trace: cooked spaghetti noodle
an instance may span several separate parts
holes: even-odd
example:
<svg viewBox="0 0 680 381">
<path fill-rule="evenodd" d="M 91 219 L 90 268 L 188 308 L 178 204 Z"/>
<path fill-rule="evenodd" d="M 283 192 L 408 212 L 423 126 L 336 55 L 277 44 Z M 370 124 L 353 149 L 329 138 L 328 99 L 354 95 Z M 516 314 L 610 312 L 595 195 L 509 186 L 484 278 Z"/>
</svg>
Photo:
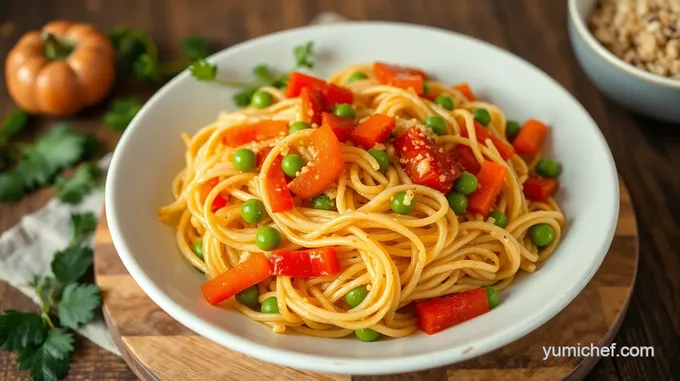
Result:
<svg viewBox="0 0 680 381">
<path fill-rule="evenodd" d="M 181 135 L 186 147 L 185 168 L 178 173 L 172 185 L 174 201 L 158 211 L 161 221 L 176 224 L 176 241 L 183 256 L 210 279 L 234 268 L 255 252 L 271 256 L 271 251 L 261 249 L 256 242 L 257 230 L 270 225 L 281 233 L 280 249 L 335 247 L 341 270 L 337 274 L 315 277 L 271 276 L 257 283 L 258 303 L 276 296 L 276 313 L 263 313 L 230 298 L 220 306 L 231 306 L 252 319 L 270 326 L 277 334 L 285 331 L 330 338 L 343 337 L 359 329 L 368 328 L 390 337 L 403 337 L 418 330 L 418 321 L 410 303 L 493 285 L 497 289 L 506 288 L 521 270 L 530 273 L 553 253 L 559 242 L 564 217 L 552 196 L 543 201 L 530 201 L 523 192 L 523 184 L 531 177 L 542 152 L 530 156 L 514 154 L 505 161 L 492 139 L 478 140 L 475 126 L 474 109 L 487 109 L 491 118 L 486 127 L 490 134 L 506 143 L 506 118 L 502 110 L 493 104 L 474 100 L 469 92 L 427 80 L 428 93 L 449 97 L 455 106 L 450 110 L 413 90 L 379 83 L 369 64 L 346 67 L 331 77 L 329 82 L 350 91 L 358 123 L 375 114 L 385 114 L 396 119 L 392 137 L 374 147 L 386 151 L 390 166 L 381 172 L 379 162 L 367 150 L 349 142 L 341 145 L 343 171 L 324 192 L 335 204 L 332 210 L 313 209 L 307 199 L 295 196 L 293 210 L 275 213 L 271 209 L 274 195 L 267 192 L 267 174 L 280 156 L 296 153 L 309 164 L 318 153 L 310 139 L 319 126 L 263 140 L 257 139 L 237 147 L 226 146 L 223 140 L 235 127 L 267 120 L 284 121 L 288 124 L 307 119 L 301 97 L 288 98 L 277 87 L 260 88 L 274 99 L 270 106 L 262 108 L 248 107 L 240 111 L 220 114 L 217 121 L 206 126 L 193 135 Z M 466 211 L 456 216 L 445 194 L 426 185 L 419 185 L 410 178 L 392 140 L 413 126 L 420 129 L 429 140 L 436 141 L 445 156 L 460 146 L 468 146 L 478 164 L 492 162 L 507 168 L 502 187 L 492 209 L 505 216 L 508 225 L 502 227 L 487 215 Z M 262 162 L 252 171 L 238 171 L 231 162 L 238 148 L 246 148 L 261 154 Z M 245 222 L 240 216 L 243 203 L 251 199 L 261 200 L 266 210 L 265 218 L 255 224 Z M 552 227 L 554 238 L 539 248 L 531 239 L 530 227 L 541 224 Z M 428 132 L 422 122 L 431 116 L 440 116 L 445 122 L 445 131 L 439 136 Z M 390 206 L 395 197 L 404 191 L 406 195 L 404 204 L 415 203 L 408 214 L 395 213 Z M 368 293 L 358 306 L 351 307 L 345 299 L 347 293 L 363 285 Z M 199 241 L 202 259 L 192 249 Z M 218 198 L 225 200 L 216 210 L 212 207 Z M 349 80 L 356 73 L 363 73 L 360 80 Z"/>
</svg>

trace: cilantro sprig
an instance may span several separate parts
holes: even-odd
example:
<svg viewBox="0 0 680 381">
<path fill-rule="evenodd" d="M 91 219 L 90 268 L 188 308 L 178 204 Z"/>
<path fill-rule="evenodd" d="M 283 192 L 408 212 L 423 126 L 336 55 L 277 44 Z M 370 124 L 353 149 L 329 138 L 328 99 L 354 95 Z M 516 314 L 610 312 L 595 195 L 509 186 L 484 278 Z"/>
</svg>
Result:
<svg viewBox="0 0 680 381">
<path fill-rule="evenodd" d="M 293 54 L 295 61 L 293 68 L 285 73 L 277 75 L 273 75 L 269 67 L 264 64 L 258 64 L 253 68 L 252 73 L 255 78 L 254 82 L 246 83 L 227 81 L 218 78 L 218 69 L 216 65 L 211 63 L 204 59 L 200 59 L 193 63 L 189 68 L 191 74 L 196 80 L 209 82 L 213 82 L 228 86 L 244 88 L 243 90 L 234 95 L 233 99 L 236 105 L 240 107 L 246 107 L 251 103 L 252 97 L 256 90 L 264 86 L 271 86 L 283 89 L 287 84 L 288 78 L 291 72 L 303 68 L 313 68 L 314 64 L 314 55 L 313 42 L 309 41 L 304 44 L 296 46 L 293 50 Z"/>
<path fill-rule="evenodd" d="M 39 303 L 39 309 L 34 312 L 23 312 L 15 310 L 6 310 L 0 316 L 0 348 L 6 351 L 16 352 L 20 370 L 28 370 L 34 381 L 55 381 L 67 374 L 69 362 L 74 348 L 74 333 L 67 329 L 76 329 L 92 320 L 96 311 L 102 303 L 98 286 L 79 282 L 92 264 L 92 250 L 83 244 L 92 233 L 96 225 L 96 218 L 93 213 L 71 214 L 72 237 L 68 247 L 56 253 L 52 262 L 53 274 L 37 276 L 28 284 L 35 290 Z"/>
</svg>

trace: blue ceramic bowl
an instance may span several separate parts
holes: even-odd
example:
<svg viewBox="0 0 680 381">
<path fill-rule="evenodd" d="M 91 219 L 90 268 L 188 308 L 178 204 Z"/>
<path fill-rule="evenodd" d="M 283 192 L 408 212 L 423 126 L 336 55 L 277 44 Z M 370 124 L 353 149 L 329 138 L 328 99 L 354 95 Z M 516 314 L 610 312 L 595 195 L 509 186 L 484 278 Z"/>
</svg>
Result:
<svg viewBox="0 0 680 381">
<path fill-rule="evenodd" d="M 597 4 L 597 0 L 569 0 L 569 30 L 571 42 L 577 58 L 581 66 L 588 76 L 604 94 L 616 102 L 635 112 L 657 120 L 674 123 L 680 123 L 680 80 L 668 78 L 647 72 L 627 63 L 613 54 L 598 42 L 587 27 L 587 19 L 591 12 Z"/>
</svg>

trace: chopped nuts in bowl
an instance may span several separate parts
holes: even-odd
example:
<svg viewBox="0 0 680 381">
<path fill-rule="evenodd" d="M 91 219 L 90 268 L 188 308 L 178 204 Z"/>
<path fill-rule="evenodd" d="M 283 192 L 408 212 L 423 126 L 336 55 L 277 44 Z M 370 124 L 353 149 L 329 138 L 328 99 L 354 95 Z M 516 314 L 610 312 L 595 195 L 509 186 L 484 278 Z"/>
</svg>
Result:
<svg viewBox="0 0 680 381">
<path fill-rule="evenodd" d="M 571 41 L 578 60 L 586 73 L 602 92 L 615 101 L 638 113 L 667 122 L 680 123 L 680 0 L 569 0 L 569 25 Z"/>
</svg>

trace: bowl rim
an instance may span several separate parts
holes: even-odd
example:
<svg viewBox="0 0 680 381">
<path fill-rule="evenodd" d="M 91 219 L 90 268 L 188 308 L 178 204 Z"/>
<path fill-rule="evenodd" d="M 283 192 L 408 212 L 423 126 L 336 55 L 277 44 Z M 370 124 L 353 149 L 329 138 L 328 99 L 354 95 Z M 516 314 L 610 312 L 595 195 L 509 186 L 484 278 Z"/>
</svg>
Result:
<svg viewBox="0 0 680 381">
<path fill-rule="evenodd" d="M 354 21 L 334 24 L 304 26 L 285 30 L 247 40 L 224 49 L 207 59 L 215 62 L 220 56 L 232 53 L 267 38 L 296 33 L 302 30 L 313 32 L 320 29 L 339 29 L 359 26 L 372 27 L 404 28 L 431 33 L 445 34 L 483 45 L 499 54 L 506 55 L 532 68 L 547 81 L 552 83 L 565 93 L 592 123 L 596 139 L 607 154 L 607 164 L 613 171 L 609 174 L 612 193 L 609 200 L 611 214 L 607 223 L 607 233 L 601 241 L 592 245 L 597 256 L 586 275 L 552 303 L 535 310 L 531 321 L 516 322 L 503 332 L 477 341 L 473 350 L 463 350 L 455 346 L 440 352 L 400 356 L 378 359 L 361 359 L 297 353 L 260 344 L 238 336 L 197 316 L 194 312 L 178 304 L 155 284 L 138 263 L 121 230 L 121 221 L 115 211 L 124 206 L 116 203 L 117 198 L 111 190 L 116 189 L 117 177 L 132 134 L 124 133 L 115 149 L 106 181 L 105 202 L 106 216 L 114 246 L 129 273 L 149 298 L 174 319 L 191 330 L 227 349 L 239 352 L 269 363 L 304 370 L 327 373 L 362 375 L 392 374 L 425 370 L 445 366 L 478 357 L 524 337 L 557 315 L 584 289 L 600 267 L 613 241 L 619 213 L 619 186 L 616 166 L 607 143 L 597 124 L 580 102 L 559 83 L 539 68 L 516 54 L 474 37 L 435 27 L 388 21 Z M 186 70 L 173 78 L 152 96 L 133 119 L 127 131 L 133 130 L 146 111 L 156 103 L 177 83 L 190 75 Z"/>
<path fill-rule="evenodd" d="M 594 36 L 587 27 L 585 22 L 576 9 L 576 4 L 578 0 L 569 0 L 568 7 L 569 18 L 575 30 L 581 37 L 586 44 L 601 57 L 611 64 L 616 68 L 625 73 L 654 84 L 672 88 L 680 89 L 680 80 L 666 77 L 643 70 L 632 65 L 626 62 L 604 47 Z M 594 0 L 598 2 L 601 0 Z"/>
</svg>

